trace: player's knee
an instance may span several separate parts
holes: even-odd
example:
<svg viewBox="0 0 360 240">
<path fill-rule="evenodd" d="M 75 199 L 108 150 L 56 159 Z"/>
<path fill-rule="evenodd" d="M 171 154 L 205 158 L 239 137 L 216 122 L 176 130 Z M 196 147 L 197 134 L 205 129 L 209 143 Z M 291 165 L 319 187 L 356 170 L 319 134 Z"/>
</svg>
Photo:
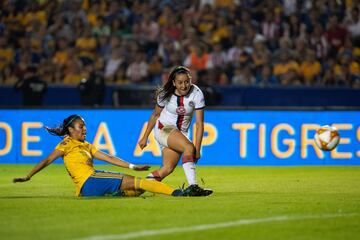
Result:
<svg viewBox="0 0 360 240">
<path fill-rule="evenodd" d="M 195 147 L 193 143 L 190 142 L 185 145 L 185 150 L 184 152 L 188 154 L 194 154 L 195 152 Z"/>
<path fill-rule="evenodd" d="M 126 190 L 135 189 L 135 179 L 134 177 L 129 175 L 125 175 L 123 178 L 121 186 L 121 189 Z"/>
</svg>

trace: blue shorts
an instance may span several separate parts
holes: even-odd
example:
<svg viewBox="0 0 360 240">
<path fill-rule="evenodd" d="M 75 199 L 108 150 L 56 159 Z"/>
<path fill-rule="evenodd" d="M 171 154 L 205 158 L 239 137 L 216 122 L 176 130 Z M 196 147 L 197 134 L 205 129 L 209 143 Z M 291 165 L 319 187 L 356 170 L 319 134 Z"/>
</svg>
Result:
<svg viewBox="0 0 360 240">
<path fill-rule="evenodd" d="M 123 192 L 120 188 L 124 174 L 120 173 L 106 171 L 96 170 L 95 171 L 85 182 L 82 187 L 81 192 L 81 196 L 89 197 L 90 196 L 122 196 Z"/>
</svg>

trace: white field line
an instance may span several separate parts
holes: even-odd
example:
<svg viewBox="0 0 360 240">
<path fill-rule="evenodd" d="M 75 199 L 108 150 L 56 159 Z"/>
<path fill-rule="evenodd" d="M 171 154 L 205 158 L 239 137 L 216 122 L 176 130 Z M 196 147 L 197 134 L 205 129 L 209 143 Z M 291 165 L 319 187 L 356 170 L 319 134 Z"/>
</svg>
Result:
<svg viewBox="0 0 360 240">
<path fill-rule="evenodd" d="M 337 218 L 346 217 L 359 216 L 359 213 L 339 213 L 337 214 L 309 215 L 301 216 L 281 216 L 265 218 L 251 219 L 242 219 L 234 221 L 218 223 L 210 224 L 198 225 L 186 227 L 167 228 L 163 229 L 149 230 L 130 232 L 121 234 L 110 235 L 96 236 L 91 236 L 79 239 L 80 240 L 104 240 L 127 239 L 131 239 L 143 237 L 162 235 L 178 233 L 187 232 L 208 230 L 211 229 L 226 228 L 235 226 L 256 224 L 261 223 L 271 222 L 294 221 L 301 220 L 324 219 Z"/>
</svg>

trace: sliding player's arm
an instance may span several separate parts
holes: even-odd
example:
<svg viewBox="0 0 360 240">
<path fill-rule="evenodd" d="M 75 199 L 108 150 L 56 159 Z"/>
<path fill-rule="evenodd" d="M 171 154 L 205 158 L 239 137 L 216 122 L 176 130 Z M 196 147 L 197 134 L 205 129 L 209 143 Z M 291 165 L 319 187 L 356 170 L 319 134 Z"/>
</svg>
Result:
<svg viewBox="0 0 360 240">
<path fill-rule="evenodd" d="M 51 153 L 44 159 L 37 164 L 31 171 L 27 176 L 19 178 L 14 178 L 13 181 L 14 183 L 18 182 L 22 182 L 29 181 L 33 175 L 34 175 L 49 165 L 55 160 L 60 157 L 63 156 L 63 152 L 59 150 L 56 149 Z"/>
<path fill-rule="evenodd" d="M 101 151 L 96 151 L 96 152 L 93 157 L 99 160 L 105 161 L 119 167 L 128 168 L 138 171 L 145 171 L 149 169 L 151 167 L 147 165 L 141 166 L 135 165 L 125 161 L 126 160 L 121 159 L 118 157 L 111 155 L 105 153 Z"/>
</svg>

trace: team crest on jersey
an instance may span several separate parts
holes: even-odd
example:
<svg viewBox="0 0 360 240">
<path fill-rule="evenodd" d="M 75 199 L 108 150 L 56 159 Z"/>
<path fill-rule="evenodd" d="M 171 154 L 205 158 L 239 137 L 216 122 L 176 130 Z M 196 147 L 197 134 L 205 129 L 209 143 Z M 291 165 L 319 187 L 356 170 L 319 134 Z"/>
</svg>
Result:
<svg viewBox="0 0 360 240">
<path fill-rule="evenodd" d="M 194 107 L 195 105 L 196 104 L 192 101 L 190 101 L 189 104 L 190 107 Z"/>
<path fill-rule="evenodd" d="M 180 106 L 176 108 L 176 113 L 180 115 L 184 115 L 186 111 L 184 107 L 185 106 Z"/>
</svg>

